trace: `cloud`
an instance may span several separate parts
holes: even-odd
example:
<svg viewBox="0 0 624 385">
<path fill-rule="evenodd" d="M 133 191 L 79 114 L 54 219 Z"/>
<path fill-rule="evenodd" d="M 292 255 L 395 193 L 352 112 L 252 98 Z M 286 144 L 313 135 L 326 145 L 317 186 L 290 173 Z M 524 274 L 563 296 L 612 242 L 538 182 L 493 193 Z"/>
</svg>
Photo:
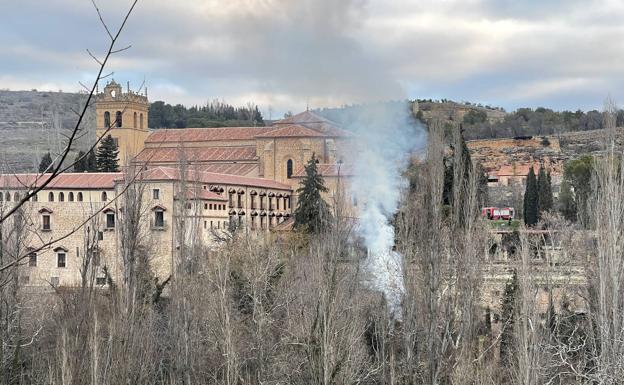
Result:
<svg viewBox="0 0 624 385">
<path fill-rule="evenodd" d="M 541 104 L 556 108 L 592 108 L 601 106 L 603 97 L 611 93 L 615 99 L 624 100 L 624 93 L 619 86 L 624 73 L 622 44 L 624 5 L 614 0 L 595 1 L 590 5 L 579 0 L 520 1 L 504 0 L 399 0 L 391 2 L 380 0 L 232 0 L 227 2 L 212 0 L 140 1 L 119 44 L 132 44 L 132 48 L 112 60 L 109 67 L 118 81 L 139 85 L 146 78 L 152 100 L 163 99 L 171 103 L 202 103 L 215 97 L 239 103 L 250 101 L 258 102 L 266 114 L 270 105 L 273 111 L 300 110 L 307 106 L 320 107 L 381 99 L 439 97 L 489 103 L 511 108 Z M 0 42 L 6 50 L 0 65 L 2 88 L 20 84 L 42 88 L 44 84 L 74 84 L 93 75 L 96 67 L 85 52 L 87 47 L 101 53 L 106 45 L 106 36 L 89 1 L 61 0 L 46 1 L 24 0 L 7 4 L 0 18 Z M 114 28 L 129 5 L 129 0 L 109 0 L 99 4 L 104 17 Z"/>
</svg>

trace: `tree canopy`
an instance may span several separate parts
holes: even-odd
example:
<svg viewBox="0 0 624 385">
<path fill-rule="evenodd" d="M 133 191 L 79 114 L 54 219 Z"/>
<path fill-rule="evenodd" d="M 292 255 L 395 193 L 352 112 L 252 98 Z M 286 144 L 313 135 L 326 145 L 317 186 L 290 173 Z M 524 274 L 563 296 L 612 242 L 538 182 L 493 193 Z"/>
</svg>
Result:
<svg viewBox="0 0 624 385">
<path fill-rule="evenodd" d="M 97 152 L 96 162 L 97 166 L 97 170 L 100 172 L 119 172 L 118 157 L 119 152 L 118 150 L 118 146 L 112 136 L 108 134 L 101 142 Z"/>
<path fill-rule="evenodd" d="M 536 177 L 534 171 L 533 167 L 531 167 L 527 176 L 526 187 L 524 197 L 524 205 L 523 203 L 524 211 L 524 221 L 526 225 L 531 226 L 535 225 L 538 221 L 539 214 L 538 191 L 538 186 Z"/>
<path fill-rule="evenodd" d="M 50 171 L 49 169 L 53 162 L 50 152 L 47 152 L 42 158 L 39 165 L 39 172 L 41 173 Z"/>
<path fill-rule="evenodd" d="M 297 206 L 294 213 L 295 225 L 296 228 L 302 228 L 313 233 L 318 233 L 324 229 L 331 219 L 331 214 L 328 205 L 322 197 L 321 193 L 329 191 L 324 184 L 323 176 L 318 173 L 317 164 L 317 160 L 314 154 L 305 166 L 305 176 L 301 183 L 301 186 L 297 189 L 298 197 Z"/>
<path fill-rule="evenodd" d="M 204 106 L 193 106 L 188 108 L 180 104 L 173 106 L 162 101 L 157 101 L 150 104 L 148 122 L 150 128 L 178 128 L 240 126 L 265 126 L 262 115 L 256 105 L 250 104 L 244 107 L 235 107 L 221 101 L 215 100 L 208 103 Z"/>
<path fill-rule="evenodd" d="M 83 151 L 81 151 L 77 154 L 74 166 L 74 172 L 98 172 L 97 163 L 95 152 L 92 150 L 87 154 Z"/>
</svg>

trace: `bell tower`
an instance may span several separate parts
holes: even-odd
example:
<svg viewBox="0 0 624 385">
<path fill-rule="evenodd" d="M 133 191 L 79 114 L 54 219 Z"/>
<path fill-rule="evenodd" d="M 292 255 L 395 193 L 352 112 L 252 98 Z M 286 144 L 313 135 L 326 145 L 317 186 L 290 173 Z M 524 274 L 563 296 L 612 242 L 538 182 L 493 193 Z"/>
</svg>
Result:
<svg viewBox="0 0 624 385">
<path fill-rule="evenodd" d="M 149 134 L 147 125 L 149 104 L 146 93 L 142 94 L 131 91 L 128 84 L 127 90 L 124 94 L 122 87 L 114 79 L 107 83 L 103 92 L 96 94 L 96 135 L 98 139 L 104 135 L 110 135 L 117 141 L 119 152 L 119 167 L 124 167 L 143 149 L 145 140 Z"/>
</svg>

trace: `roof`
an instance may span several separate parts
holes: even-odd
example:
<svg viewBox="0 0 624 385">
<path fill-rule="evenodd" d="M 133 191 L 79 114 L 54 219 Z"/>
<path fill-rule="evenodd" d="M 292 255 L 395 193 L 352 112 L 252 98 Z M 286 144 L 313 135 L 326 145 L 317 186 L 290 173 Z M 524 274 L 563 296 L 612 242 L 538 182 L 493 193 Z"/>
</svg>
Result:
<svg viewBox="0 0 624 385">
<path fill-rule="evenodd" d="M 207 190 L 203 189 L 187 189 L 183 197 L 188 200 L 210 200 L 227 201 L 227 199 L 223 196 Z M 179 199 L 181 194 L 176 195 L 176 199 Z"/>
<path fill-rule="evenodd" d="M 324 137 L 329 135 L 300 125 L 296 125 L 284 125 L 267 132 L 255 136 L 260 138 L 264 137 L 268 138 L 279 137 Z"/>
<path fill-rule="evenodd" d="M 317 170 L 320 175 L 327 177 L 338 177 L 338 171 L 340 171 L 340 176 L 350 176 L 354 175 L 354 170 L 352 165 L 344 164 L 341 165 L 335 164 L 317 163 Z M 301 177 L 305 177 L 305 166 L 299 166 L 295 171 L 292 176 L 296 178 Z"/>
<path fill-rule="evenodd" d="M 290 125 L 294 124 L 306 127 L 322 133 L 328 136 L 337 137 L 353 136 L 352 133 L 339 128 L 339 124 L 328 119 L 316 113 L 315 113 L 308 110 L 292 116 L 278 121 L 274 123 L 274 126 L 278 127 L 282 125 Z"/>
<path fill-rule="evenodd" d="M 170 147 L 164 148 L 160 147 L 150 148 L 144 148 L 135 158 L 134 162 L 151 162 L 155 163 L 162 162 L 177 162 L 183 157 L 190 162 L 210 162 L 243 161 L 256 161 L 256 146 L 239 146 L 237 147 L 218 147 L 174 148 Z"/>
<path fill-rule="evenodd" d="M 249 163 L 216 163 L 212 164 L 204 164 L 197 166 L 198 171 L 203 171 L 222 174 L 227 174 L 244 176 L 253 177 L 257 176 L 259 171 L 259 165 L 256 163 L 251 164 Z"/>
<path fill-rule="evenodd" d="M 270 180 L 259 178 L 246 177 L 242 176 L 216 173 L 211 172 L 190 170 L 186 179 L 194 182 L 206 184 L 216 184 L 235 185 L 262 188 L 268 188 L 284 190 L 291 190 L 290 186 L 285 184 Z M 180 173 L 179 169 L 170 167 L 154 167 L 145 170 L 141 176 L 141 180 L 180 180 Z"/>
<path fill-rule="evenodd" d="M 123 178 L 123 173 L 64 173 L 59 175 L 46 186 L 46 189 L 114 189 L 115 180 Z M 24 189 L 39 186 L 46 181 L 50 174 L 5 174 L 0 176 L 0 189 L 6 188 L 15 189 Z"/>
<path fill-rule="evenodd" d="M 144 143 L 156 143 L 187 142 L 217 141 L 240 140 L 253 140 L 255 136 L 272 130 L 274 127 L 223 127 L 219 128 L 198 128 L 176 129 L 159 129 L 150 134 Z"/>
</svg>

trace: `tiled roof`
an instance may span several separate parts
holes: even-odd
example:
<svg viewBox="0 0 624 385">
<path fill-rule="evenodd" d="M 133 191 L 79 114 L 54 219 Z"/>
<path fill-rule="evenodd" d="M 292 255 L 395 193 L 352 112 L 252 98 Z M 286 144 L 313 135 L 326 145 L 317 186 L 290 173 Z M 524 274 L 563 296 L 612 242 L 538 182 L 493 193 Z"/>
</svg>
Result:
<svg viewBox="0 0 624 385">
<path fill-rule="evenodd" d="M 323 176 L 334 177 L 338 175 L 339 168 L 337 164 L 330 164 L 319 163 L 317 166 L 317 171 Z M 340 176 L 350 176 L 354 175 L 354 171 L 352 166 L 347 164 L 342 164 L 340 167 Z M 292 176 L 296 178 L 299 177 L 305 177 L 306 174 L 304 166 L 299 166 L 295 171 Z"/>
<path fill-rule="evenodd" d="M 274 127 L 224 127 L 220 128 L 198 128 L 176 129 L 159 129 L 150 134 L 144 143 L 191 142 L 214 141 L 245 140 L 252 140 L 255 136 L 272 130 Z"/>
<path fill-rule="evenodd" d="M 217 147 L 175 148 L 170 147 L 166 148 L 159 147 L 151 148 L 145 148 L 135 157 L 135 162 L 148 162 L 152 163 L 165 162 L 178 162 L 181 158 L 185 158 L 189 162 L 228 161 L 256 161 L 256 146 L 242 146 L 240 147 Z"/>
<path fill-rule="evenodd" d="M 115 180 L 123 177 L 123 173 L 64 173 L 57 176 L 51 183 L 47 185 L 46 189 L 114 189 Z M 15 189 L 33 187 L 35 185 L 40 185 L 46 180 L 49 174 L 40 175 L 38 174 L 6 174 L 0 176 L 0 189 L 7 188 Z"/>
<path fill-rule="evenodd" d="M 194 199 L 203 200 L 210 200 L 227 201 L 228 199 L 224 196 L 215 193 L 204 189 L 188 189 L 184 195 L 186 200 L 196 200 Z M 175 198 L 177 199 L 183 194 L 180 194 Z"/>
<path fill-rule="evenodd" d="M 259 169 L 259 165 L 256 163 L 252 164 L 248 163 L 217 163 L 213 164 L 203 164 L 196 167 L 201 171 L 216 173 L 236 175 L 254 177 L 258 175 Z"/>
<path fill-rule="evenodd" d="M 323 137 L 328 135 L 321 132 L 299 125 L 292 125 L 288 125 L 280 126 L 268 132 L 257 135 L 255 137 L 264 137 L 269 138 L 280 137 Z"/>
<path fill-rule="evenodd" d="M 222 174 L 202 171 L 195 171 L 189 170 L 187 179 L 198 183 L 211 184 L 217 185 L 218 184 L 245 186 L 263 188 L 269 188 L 285 190 L 291 190 L 291 186 L 271 180 L 260 178 L 254 178 L 235 175 Z M 170 167 L 154 167 L 142 172 L 141 180 L 180 180 L 180 173 L 178 169 Z"/>
<path fill-rule="evenodd" d="M 278 127 L 284 125 L 289 125 L 294 124 L 303 126 L 332 137 L 346 137 L 353 136 L 353 134 L 340 128 L 338 124 L 311 111 L 306 111 L 281 120 L 274 123 L 274 126 Z"/>
</svg>

